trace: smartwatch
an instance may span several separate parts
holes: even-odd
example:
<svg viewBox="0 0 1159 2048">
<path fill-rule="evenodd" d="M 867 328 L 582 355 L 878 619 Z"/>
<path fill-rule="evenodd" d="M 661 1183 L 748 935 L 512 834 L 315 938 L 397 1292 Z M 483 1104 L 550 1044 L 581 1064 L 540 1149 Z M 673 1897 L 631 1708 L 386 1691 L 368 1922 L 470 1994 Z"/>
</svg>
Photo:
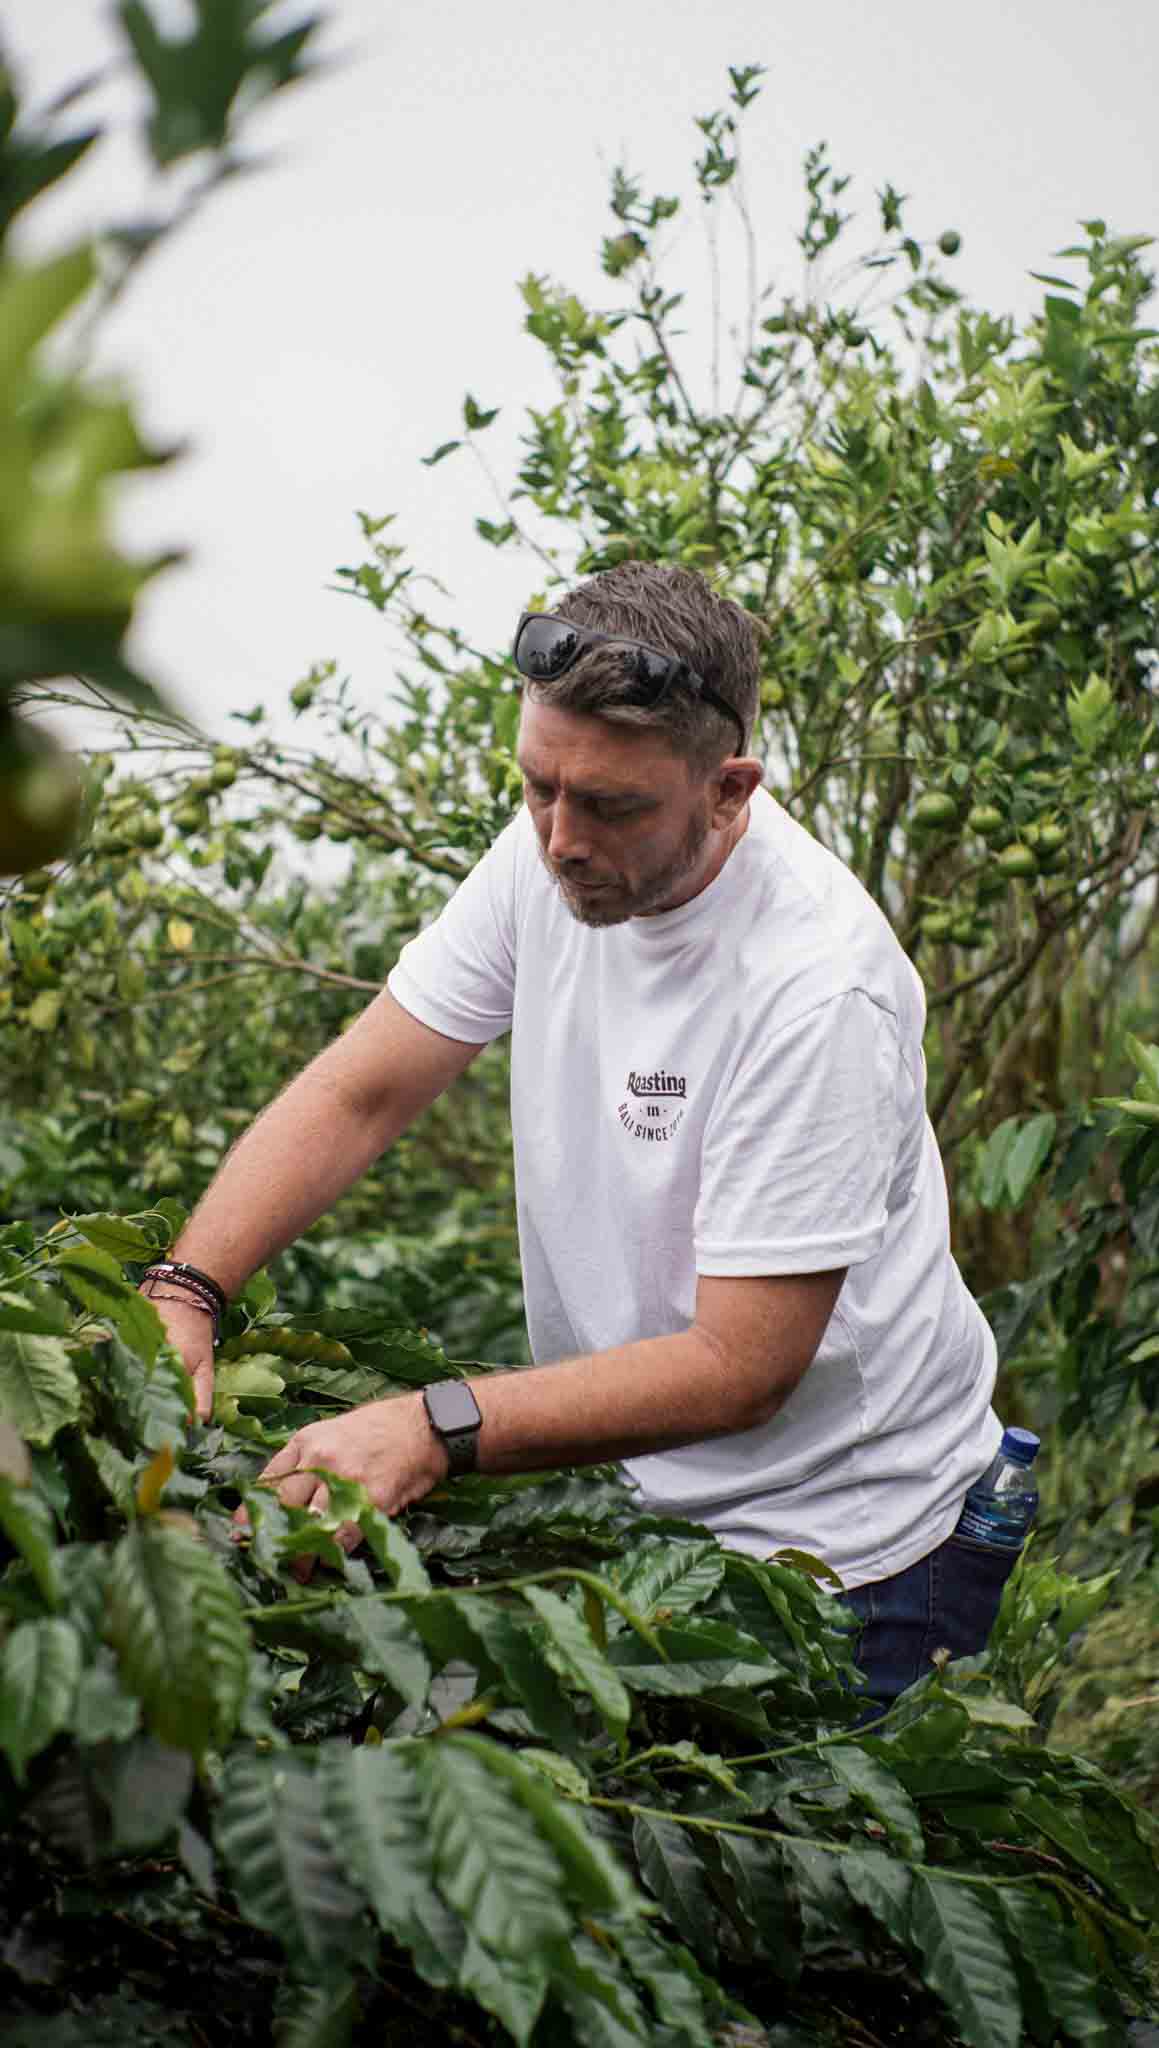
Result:
<svg viewBox="0 0 1159 2048">
<path fill-rule="evenodd" d="M 469 1386 L 462 1381 L 445 1381 L 432 1384 L 423 1389 L 423 1400 L 430 1426 L 445 1448 L 448 1456 L 450 1475 L 455 1476 L 475 1470 L 477 1466 L 477 1443 L 482 1421 L 481 1411 Z"/>
</svg>

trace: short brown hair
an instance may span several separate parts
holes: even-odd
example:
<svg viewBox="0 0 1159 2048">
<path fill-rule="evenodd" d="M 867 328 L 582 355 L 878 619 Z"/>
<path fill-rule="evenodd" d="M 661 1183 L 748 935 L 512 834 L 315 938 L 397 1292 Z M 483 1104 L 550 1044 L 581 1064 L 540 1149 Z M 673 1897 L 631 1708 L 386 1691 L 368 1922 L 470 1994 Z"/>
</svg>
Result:
<svg viewBox="0 0 1159 2048">
<path fill-rule="evenodd" d="M 748 747 L 759 704 L 760 665 L 756 624 L 741 606 L 717 595 L 702 574 L 676 565 L 626 561 L 588 579 L 550 607 L 553 614 L 601 632 L 620 634 L 681 658 L 738 713 Z M 694 773 L 707 774 L 732 751 L 736 736 L 731 720 L 685 688 L 669 691 L 654 708 L 624 702 L 636 684 L 614 648 L 593 648 L 558 678 L 524 683 L 533 701 L 661 733 Z"/>
</svg>

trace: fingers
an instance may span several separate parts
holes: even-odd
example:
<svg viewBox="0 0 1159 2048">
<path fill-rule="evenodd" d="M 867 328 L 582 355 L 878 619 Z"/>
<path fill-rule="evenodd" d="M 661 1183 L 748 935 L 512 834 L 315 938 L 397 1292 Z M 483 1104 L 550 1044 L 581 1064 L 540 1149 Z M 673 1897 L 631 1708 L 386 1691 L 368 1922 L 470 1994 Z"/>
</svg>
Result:
<svg viewBox="0 0 1159 2048">
<path fill-rule="evenodd" d="M 214 1398 L 214 1366 L 212 1357 L 194 1365 L 191 1375 L 198 1419 L 204 1423 L 208 1423 L 212 1417 Z"/>
</svg>

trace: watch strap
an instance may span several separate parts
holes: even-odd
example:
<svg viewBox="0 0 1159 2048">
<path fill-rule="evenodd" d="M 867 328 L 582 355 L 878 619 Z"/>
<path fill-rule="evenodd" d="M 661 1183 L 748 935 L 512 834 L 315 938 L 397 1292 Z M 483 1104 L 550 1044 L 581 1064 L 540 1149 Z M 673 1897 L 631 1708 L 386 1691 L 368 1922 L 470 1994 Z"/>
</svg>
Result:
<svg viewBox="0 0 1159 2048">
<path fill-rule="evenodd" d="M 448 1454 L 450 1476 L 457 1476 L 477 1470 L 478 1433 L 476 1428 L 456 1431 L 435 1430 Z"/>
<path fill-rule="evenodd" d="M 450 1476 L 457 1476 L 476 1470 L 478 1459 L 478 1440 L 482 1419 L 478 1406 L 469 1389 L 465 1389 L 475 1410 L 475 1419 L 464 1426 L 449 1427 L 439 1421 L 432 1402 L 438 1398 L 436 1389 L 428 1388 L 423 1390 L 423 1401 L 430 1427 L 441 1442 L 447 1454 Z"/>
</svg>

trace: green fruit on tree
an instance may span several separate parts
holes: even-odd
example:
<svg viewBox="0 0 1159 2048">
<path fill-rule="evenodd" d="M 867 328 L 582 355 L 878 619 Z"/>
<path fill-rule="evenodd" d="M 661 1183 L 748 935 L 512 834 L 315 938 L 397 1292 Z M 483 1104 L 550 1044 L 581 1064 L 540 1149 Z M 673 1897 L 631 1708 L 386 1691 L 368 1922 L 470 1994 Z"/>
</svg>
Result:
<svg viewBox="0 0 1159 2048">
<path fill-rule="evenodd" d="M 1066 846 L 1068 836 L 1065 827 L 1057 823 L 1048 822 L 1041 825 L 1038 829 L 1036 841 L 1036 849 L 1042 855 L 1052 855 Z"/>
<path fill-rule="evenodd" d="M 1010 878 L 995 867 L 989 867 L 978 876 L 975 886 L 978 902 L 987 902 L 1004 893 L 1008 887 Z"/>
<path fill-rule="evenodd" d="M 134 1089 L 112 1104 L 112 1114 L 120 1120 L 132 1122 L 143 1121 L 153 1110 L 153 1098 L 148 1092 L 141 1089 Z"/>
<path fill-rule="evenodd" d="M 919 798 L 911 814 L 911 824 L 919 830 L 932 830 L 943 829 L 957 822 L 958 808 L 956 800 L 946 792 L 928 791 Z"/>
<path fill-rule="evenodd" d="M 189 803 L 183 803 L 174 810 L 171 816 L 171 821 L 174 827 L 186 837 L 205 829 L 209 822 L 207 815 L 200 806 Z"/>
<path fill-rule="evenodd" d="M 951 937 L 955 921 L 953 913 L 946 911 L 936 911 L 923 916 L 920 927 L 922 936 L 935 943 L 943 943 Z"/>
<path fill-rule="evenodd" d="M 949 230 L 941 234 L 938 241 L 938 246 L 941 253 L 948 257 L 956 256 L 961 246 L 961 236 L 957 231 Z"/>
<path fill-rule="evenodd" d="M 182 1167 L 176 1160 L 168 1159 L 157 1168 L 153 1176 L 153 1185 L 156 1190 L 162 1192 L 172 1192 L 181 1186 L 184 1178 Z"/>
<path fill-rule="evenodd" d="M 1000 836 L 1005 829 L 1006 821 L 1001 811 L 994 805 L 981 803 L 973 806 L 968 814 L 967 822 L 971 829 L 987 840 L 991 840 Z"/>
<path fill-rule="evenodd" d="M 294 822 L 292 829 L 295 837 L 301 841 L 307 842 L 316 841 L 322 834 L 324 828 L 320 819 L 307 817 Z"/>
<path fill-rule="evenodd" d="M 971 949 L 982 943 L 984 934 L 970 917 L 956 918 L 951 925 L 950 936 L 955 944 Z"/>
<path fill-rule="evenodd" d="M 1002 851 L 997 857 L 999 867 L 1003 874 L 1010 878 L 1031 878 L 1038 872 L 1038 865 L 1034 852 L 1030 846 L 1017 842 Z"/>
</svg>

